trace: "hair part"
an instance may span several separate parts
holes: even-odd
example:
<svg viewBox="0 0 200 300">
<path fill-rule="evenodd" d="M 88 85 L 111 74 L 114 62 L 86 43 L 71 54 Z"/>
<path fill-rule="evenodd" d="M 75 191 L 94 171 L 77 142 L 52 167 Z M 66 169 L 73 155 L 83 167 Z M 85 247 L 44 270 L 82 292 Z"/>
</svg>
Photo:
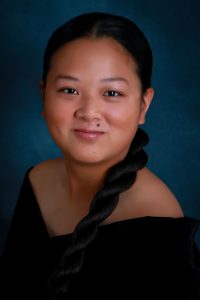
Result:
<svg viewBox="0 0 200 300">
<path fill-rule="evenodd" d="M 151 86 L 151 81 L 153 58 L 151 49 L 147 39 L 142 32 L 134 22 L 122 16 L 118 16 L 111 14 L 99 12 L 92 13 L 89 13 L 78 16 L 68 21 L 54 31 L 49 40 L 44 55 L 42 79 L 46 85 L 47 76 L 51 65 L 51 60 L 54 53 L 63 45 L 70 42 L 83 37 L 100 39 L 98 38 L 108 37 L 113 39 L 119 43 L 130 55 L 136 64 L 138 75 L 141 81 L 143 94 L 147 88 Z"/>
</svg>

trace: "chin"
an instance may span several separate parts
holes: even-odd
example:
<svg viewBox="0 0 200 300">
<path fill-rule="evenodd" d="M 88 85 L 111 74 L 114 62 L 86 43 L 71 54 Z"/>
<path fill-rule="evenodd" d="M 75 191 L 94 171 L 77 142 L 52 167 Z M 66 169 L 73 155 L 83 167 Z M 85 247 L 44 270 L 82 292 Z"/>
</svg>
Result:
<svg viewBox="0 0 200 300">
<path fill-rule="evenodd" d="M 86 153 L 74 151 L 73 152 L 65 151 L 61 151 L 63 152 L 65 157 L 66 157 L 72 161 L 78 162 L 82 164 L 91 164 L 100 163 L 106 159 L 104 158 L 103 157 L 101 153 L 96 154 L 98 153 L 94 151 L 89 151 Z"/>
</svg>

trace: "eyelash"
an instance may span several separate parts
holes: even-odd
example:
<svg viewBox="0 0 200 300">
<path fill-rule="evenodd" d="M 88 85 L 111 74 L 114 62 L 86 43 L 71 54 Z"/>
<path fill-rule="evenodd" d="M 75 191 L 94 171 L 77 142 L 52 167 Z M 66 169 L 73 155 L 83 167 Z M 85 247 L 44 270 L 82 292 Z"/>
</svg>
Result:
<svg viewBox="0 0 200 300">
<path fill-rule="evenodd" d="M 109 90 L 105 92 L 104 95 L 107 93 L 113 93 L 113 91 L 116 95 L 117 92 L 117 96 L 115 95 L 115 96 L 113 95 L 109 95 L 111 96 L 106 95 L 106 96 L 111 97 L 115 97 L 123 96 L 123 95 L 122 93 L 115 90 Z M 72 95 L 76 95 L 79 93 L 73 88 L 63 88 L 58 91 L 65 93 L 65 89 L 66 90 L 70 91 L 69 90 L 76 92 L 77 93 L 68 93 Z"/>
<path fill-rule="evenodd" d="M 120 97 L 118 96 L 123 96 L 123 94 L 115 90 L 110 90 L 105 93 L 113 93 L 113 92 L 118 94 L 117 97 Z M 111 95 L 110 97 L 116 97 L 116 96 Z"/>
<path fill-rule="evenodd" d="M 68 90 L 69 92 L 69 90 L 77 92 L 78 95 L 78 92 L 73 88 L 69 88 L 71 87 L 67 88 L 63 88 L 58 91 L 61 92 L 65 93 L 65 90 Z M 69 94 L 76 95 L 75 93 L 71 93 Z M 67 92 L 67 94 L 68 94 L 68 93 Z"/>
</svg>

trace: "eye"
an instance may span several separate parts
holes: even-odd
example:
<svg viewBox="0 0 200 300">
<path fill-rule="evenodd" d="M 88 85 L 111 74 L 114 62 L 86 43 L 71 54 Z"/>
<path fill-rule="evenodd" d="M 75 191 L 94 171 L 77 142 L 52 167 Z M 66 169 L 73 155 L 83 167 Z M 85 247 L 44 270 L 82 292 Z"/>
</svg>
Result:
<svg viewBox="0 0 200 300">
<path fill-rule="evenodd" d="M 107 96 L 112 97 L 122 96 L 123 95 L 119 92 L 114 90 L 110 90 L 104 93 L 106 94 L 103 95 Z"/>
<path fill-rule="evenodd" d="M 63 88 L 58 91 L 65 93 L 66 94 L 78 95 L 77 89 L 76 91 L 74 88 L 69 88 L 71 87 L 67 88 Z"/>
</svg>

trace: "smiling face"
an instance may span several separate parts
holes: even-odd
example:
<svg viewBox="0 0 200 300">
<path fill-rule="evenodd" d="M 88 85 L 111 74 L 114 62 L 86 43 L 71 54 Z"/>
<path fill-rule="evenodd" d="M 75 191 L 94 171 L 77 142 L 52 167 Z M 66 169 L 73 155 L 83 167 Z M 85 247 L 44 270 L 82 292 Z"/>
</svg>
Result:
<svg viewBox="0 0 200 300">
<path fill-rule="evenodd" d="M 41 88 L 44 100 L 44 115 L 50 134 L 66 158 L 84 164 L 93 164 L 106 163 L 111 165 L 123 159 L 127 152 L 139 125 L 145 123 L 145 116 L 153 96 L 153 89 L 149 88 L 143 96 L 142 93 L 142 88 L 140 80 L 137 74 L 137 67 L 132 58 L 119 43 L 112 39 L 107 37 L 98 39 L 84 38 L 73 41 L 64 45 L 56 51 L 51 60 L 50 68 L 47 76 L 46 85 L 41 82 Z M 77 129 L 99 131 L 104 132 L 101 134 L 88 134 L 76 131 Z"/>
</svg>

